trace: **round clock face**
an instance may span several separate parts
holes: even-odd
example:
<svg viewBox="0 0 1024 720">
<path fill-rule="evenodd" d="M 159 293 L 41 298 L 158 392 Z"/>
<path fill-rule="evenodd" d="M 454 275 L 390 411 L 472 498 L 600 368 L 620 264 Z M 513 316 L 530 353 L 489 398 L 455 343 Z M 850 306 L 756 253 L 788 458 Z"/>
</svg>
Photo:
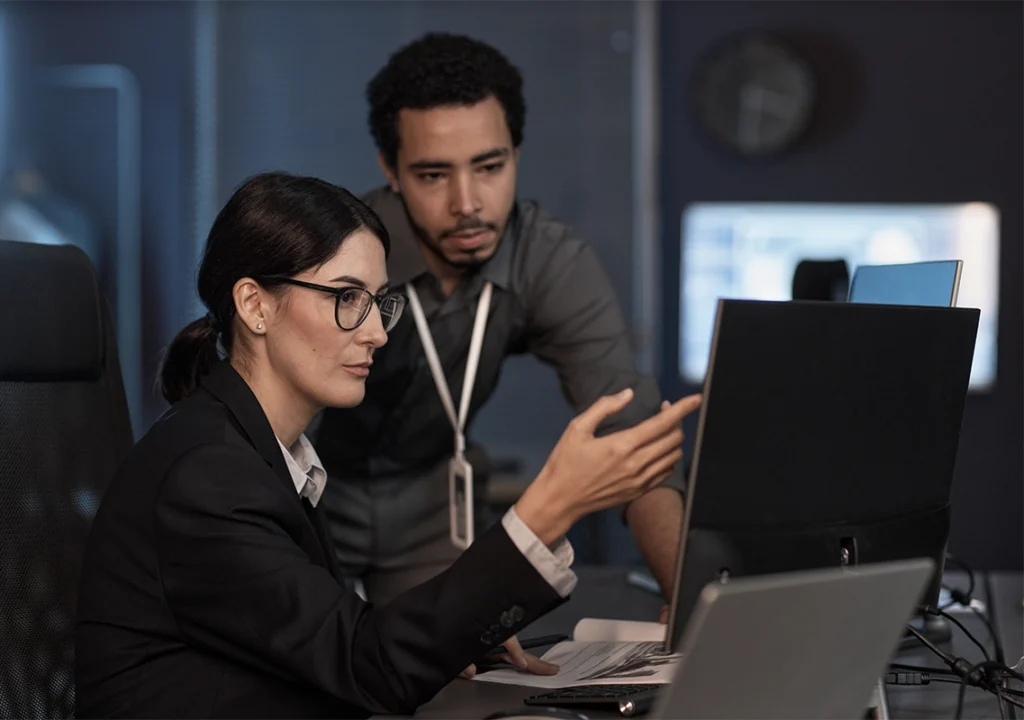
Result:
<svg viewBox="0 0 1024 720">
<path fill-rule="evenodd" d="M 729 44 L 711 55 L 698 71 L 694 89 L 694 101 L 700 123 L 716 140 L 747 156 L 766 156 L 778 153 L 790 147 L 808 128 L 814 102 L 815 84 L 810 66 L 779 40 L 766 36 L 749 36 Z"/>
</svg>

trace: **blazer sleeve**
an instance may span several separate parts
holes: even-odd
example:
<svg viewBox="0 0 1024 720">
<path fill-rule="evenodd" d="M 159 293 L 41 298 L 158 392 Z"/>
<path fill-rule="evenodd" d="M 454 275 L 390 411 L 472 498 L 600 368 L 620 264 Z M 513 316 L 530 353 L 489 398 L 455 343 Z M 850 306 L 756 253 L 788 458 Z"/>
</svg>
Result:
<svg viewBox="0 0 1024 720">
<path fill-rule="evenodd" d="M 306 554 L 293 537 L 297 523 L 308 522 L 297 497 L 251 449 L 219 444 L 196 447 L 174 463 L 163 483 L 154 514 L 161 579 L 169 608 L 185 641 L 272 673 L 306 683 L 371 712 L 409 714 L 434 695 L 466 666 L 490 649 L 563 601 L 518 550 L 500 524 L 483 535 L 446 571 L 379 608 L 364 602 Z"/>
</svg>

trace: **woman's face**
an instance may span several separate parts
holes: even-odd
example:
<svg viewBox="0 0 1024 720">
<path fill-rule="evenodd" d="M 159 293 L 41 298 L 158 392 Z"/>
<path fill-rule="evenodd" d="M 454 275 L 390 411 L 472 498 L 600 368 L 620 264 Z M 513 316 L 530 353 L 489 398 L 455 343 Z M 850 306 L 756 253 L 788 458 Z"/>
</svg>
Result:
<svg viewBox="0 0 1024 720">
<path fill-rule="evenodd" d="M 336 296 L 305 287 L 284 286 L 266 330 L 266 347 L 268 359 L 275 374 L 289 381 L 296 391 L 318 407 L 354 407 L 363 400 L 366 381 L 375 350 L 386 343 L 387 337 L 378 305 L 373 301 L 364 321 L 353 330 L 341 330 L 335 318 Z M 337 253 L 321 266 L 297 275 L 295 279 L 328 287 L 364 289 L 375 295 L 386 292 L 388 283 L 384 248 L 379 238 L 368 230 L 361 229 L 345 239 Z M 342 324 L 348 325 L 344 301 L 342 307 Z M 354 293 L 343 299 L 359 298 L 359 293 Z"/>
</svg>

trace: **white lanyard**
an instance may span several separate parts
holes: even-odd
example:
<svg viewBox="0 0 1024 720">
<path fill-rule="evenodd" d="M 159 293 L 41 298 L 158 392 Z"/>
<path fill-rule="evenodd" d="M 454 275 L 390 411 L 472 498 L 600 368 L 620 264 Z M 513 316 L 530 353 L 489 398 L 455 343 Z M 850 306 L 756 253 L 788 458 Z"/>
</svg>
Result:
<svg viewBox="0 0 1024 720">
<path fill-rule="evenodd" d="M 459 413 L 457 417 L 449 387 L 419 299 L 416 291 L 411 283 L 406 285 L 411 307 L 421 341 L 441 400 L 455 432 L 455 459 L 464 460 L 465 446 L 465 425 L 468 415 L 471 397 L 479 362 L 492 292 L 492 284 L 489 282 L 484 285 L 479 301 L 474 323 L 460 401 Z"/>
</svg>

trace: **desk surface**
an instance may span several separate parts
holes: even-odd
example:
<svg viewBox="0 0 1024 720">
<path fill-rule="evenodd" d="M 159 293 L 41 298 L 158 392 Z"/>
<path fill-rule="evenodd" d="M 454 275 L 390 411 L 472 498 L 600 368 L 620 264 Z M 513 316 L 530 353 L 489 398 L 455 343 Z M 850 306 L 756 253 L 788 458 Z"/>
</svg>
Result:
<svg viewBox="0 0 1024 720">
<path fill-rule="evenodd" d="M 633 620 L 655 620 L 662 604 L 661 599 L 649 593 L 625 584 L 626 569 L 610 567 L 585 567 L 578 570 L 580 582 L 570 601 L 520 633 L 522 637 L 571 631 L 578 620 L 584 617 L 610 617 Z M 416 713 L 416 718 L 479 719 L 499 711 L 526 710 L 522 702 L 525 697 L 540 692 L 535 689 L 457 679 Z M 1024 619 L 1024 581 L 1019 574 L 993 574 L 991 581 L 998 632 L 1002 640 L 1009 665 L 1013 665 L 1023 652 L 1022 623 Z M 934 683 L 924 687 L 890 687 L 888 697 L 891 717 L 895 719 L 932 718 L 953 718 L 956 706 L 958 685 Z M 970 687 L 965 696 L 963 718 L 999 718 L 998 706 L 993 696 Z M 980 651 L 954 626 L 952 651 L 974 663 L 982 659 Z M 965 627 L 993 652 L 993 644 L 982 622 L 972 615 L 957 615 Z M 941 663 L 926 650 L 902 653 L 897 660 L 903 663 L 940 667 Z M 979 582 L 974 595 L 988 604 L 988 583 Z M 966 588 L 965 579 L 956 573 L 949 573 L 947 583 Z M 591 717 L 601 717 L 598 713 L 586 712 Z"/>
</svg>

